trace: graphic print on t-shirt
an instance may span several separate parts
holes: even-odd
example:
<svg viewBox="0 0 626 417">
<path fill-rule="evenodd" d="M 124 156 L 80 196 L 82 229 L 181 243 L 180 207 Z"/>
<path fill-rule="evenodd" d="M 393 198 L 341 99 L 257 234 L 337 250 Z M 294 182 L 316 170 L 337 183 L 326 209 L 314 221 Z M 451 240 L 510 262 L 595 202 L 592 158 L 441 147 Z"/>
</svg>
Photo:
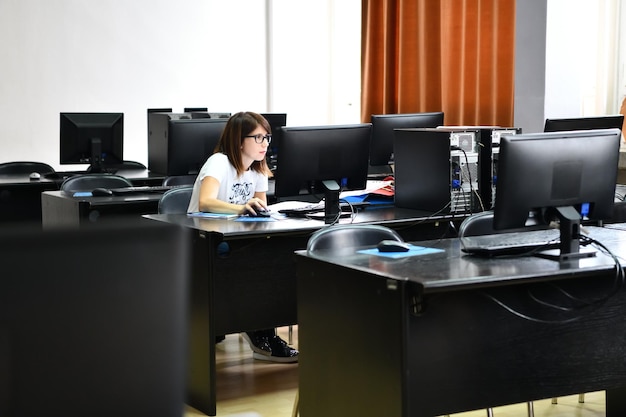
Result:
<svg viewBox="0 0 626 417">
<path fill-rule="evenodd" d="M 233 184 L 231 191 L 228 197 L 229 202 L 233 204 L 245 204 L 252 196 L 252 182 L 241 182 Z"/>
</svg>

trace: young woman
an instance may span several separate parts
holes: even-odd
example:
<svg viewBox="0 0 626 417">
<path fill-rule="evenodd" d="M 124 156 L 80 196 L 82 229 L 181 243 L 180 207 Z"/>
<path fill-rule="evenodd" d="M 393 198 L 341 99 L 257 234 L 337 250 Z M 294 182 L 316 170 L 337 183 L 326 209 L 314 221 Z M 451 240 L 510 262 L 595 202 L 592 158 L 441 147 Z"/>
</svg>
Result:
<svg viewBox="0 0 626 417">
<path fill-rule="evenodd" d="M 267 208 L 268 177 L 272 175 L 265 160 L 267 149 L 271 140 L 271 129 L 267 120 L 260 115 L 252 112 L 241 112 L 230 116 L 213 155 L 211 155 L 201 169 L 195 182 L 188 212 L 209 212 L 242 214 L 249 213 L 254 214 Z M 298 358 L 298 351 L 290 347 L 286 342 L 276 335 L 275 329 L 263 330 L 241 334 L 250 344 L 255 359 L 277 362 L 296 362 Z"/>
</svg>

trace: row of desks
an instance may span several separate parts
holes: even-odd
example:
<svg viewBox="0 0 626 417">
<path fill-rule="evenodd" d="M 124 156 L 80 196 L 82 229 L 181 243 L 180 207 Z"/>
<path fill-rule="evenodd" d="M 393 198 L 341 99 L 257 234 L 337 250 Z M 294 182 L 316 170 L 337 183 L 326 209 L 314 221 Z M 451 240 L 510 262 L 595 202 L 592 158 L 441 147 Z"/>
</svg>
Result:
<svg viewBox="0 0 626 417">
<path fill-rule="evenodd" d="M 350 415 L 389 414 L 405 416 L 437 415 L 550 397 L 607 389 L 607 415 L 623 415 L 626 405 L 621 400 L 626 384 L 623 339 L 626 323 L 622 310 L 626 307 L 626 296 L 622 290 L 576 320 L 551 323 L 540 323 L 519 319 L 493 301 L 488 295 L 519 303 L 519 295 L 541 290 L 531 286 L 554 281 L 586 297 L 600 297 L 611 288 L 615 276 L 610 258 L 603 255 L 565 265 L 533 258 L 506 261 L 478 259 L 461 255 L 458 239 L 446 237 L 451 217 L 431 218 L 420 212 L 389 207 L 363 211 L 354 222 L 381 224 L 398 230 L 408 241 L 429 234 L 431 240 L 416 243 L 443 249 L 441 254 L 387 261 L 367 254 L 337 259 L 312 257 L 303 251 L 311 234 L 326 225 L 318 221 L 290 219 L 272 222 L 244 222 L 200 219 L 181 215 L 148 215 L 148 219 L 182 226 L 189 231 L 193 249 L 190 349 L 189 404 L 210 415 L 215 415 L 215 335 L 293 324 L 299 325 L 301 415 Z M 593 227 L 594 235 L 618 254 L 626 250 L 626 231 Z M 524 312 L 531 315 L 538 313 L 532 309 Z"/>
<path fill-rule="evenodd" d="M 30 180 L 29 174 L 11 175 L 0 175 L 0 223 L 31 222 L 42 222 L 42 192 L 58 190 L 64 178 L 62 173 L 55 177 L 49 179 L 44 176 L 39 180 Z M 116 174 L 127 178 L 136 186 L 149 185 L 161 185 L 165 175 L 156 174 L 144 169 L 124 169 L 116 172 Z"/>
<path fill-rule="evenodd" d="M 499 286 L 520 285 L 510 280 L 514 265 L 476 262 L 461 255 L 455 243 L 450 225 L 461 221 L 464 216 L 443 215 L 434 217 L 425 212 L 389 207 L 367 208 L 358 214 L 353 222 L 381 224 L 396 229 L 408 242 L 429 239 L 446 248 L 445 256 L 429 260 L 429 268 L 439 268 L 442 277 L 456 276 L 460 284 L 436 291 L 418 286 L 424 258 L 412 260 L 402 275 L 386 275 L 372 266 L 378 263 L 387 268 L 392 264 L 368 261 L 368 265 L 350 264 L 335 266 L 332 260 L 312 260 L 301 252 L 313 232 L 326 226 L 318 220 L 290 219 L 268 222 L 245 222 L 196 218 L 183 215 L 146 215 L 146 220 L 176 224 L 187 230 L 191 245 L 192 280 L 190 325 L 189 404 L 210 415 L 216 414 L 215 379 L 215 335 L 294 324 L 299 324 L 302 415 L 335 415 L 321 406 L 328 400 L 329 408 L 346 411 L 323 386 L 331 386 L 317 370 L 329 365 L 327 351 L 355 352 L 355 347 L 367 347 L 373 334 L 388 335 L 393 338 L 380 337 L 378 348 L 357 353 L 358 362 L 346 363 L 346 370 L 366 369 L 380 361 L 385 378 L 371 385 L 353 380 L 336 364 L 337 381 L 354 383 L 354 400 L 382 390 L 381 402 L 401 407 L 398 415 L 417 416 L 464 410 L 605 388 L 616 389 L 624 385 L 621 370 L 605 378 L 598 375 L 616 364 L 617 341 L 607 336 L 621 335 L 625 321 L 615 314 L 622 305 L 621 297 L 613 300 L 596 316 L 580 321 L 581 327 L 552 327 L 556 333 L 567 333 L 566 343 L 550 355 L 550 375 L 539 373 L 542 377 L 521 389 L 497 389 L 496 385 L 539 357 L 525 351 L 539 352 L 559 346 L 555 338 L 545 346 L 523 337 L 539 332 L 534 326 L 516 324 L 508 331 L 512 319 L 492 306 L 474 305 L 476 296 L 464 297 L 486 282 L 465 278 L 489 276 Z M 58 191 L 45 191 L 42 200 L 44 211 L 52 215 L 45 220 L 58 225 L 61 217 L 88 219 L 96 213 L 127 213 L 130 207 L 155 214 L 159 196 L 73 198 Z M 443 381 L 448 400 L 432 395 L 418 397 L 426 406 L 413 404 L 408 394 L 423 387 L 407 377 L 406 371 L 429 378 L 439 378 L 447 372 L 453 372 L 455 382 L 467 365 L 467 372 L 484 372 L 460 358 L 470 358 L 492 348 L 483 342 L 493 335 L 489 332 L 495 319 L 497 335 L 507 348 L 499 351 L 501 363 L 513 359 L 517 365 L 505 372 L 492 366 L 483 378 L 458 379 L 464 383 Z M 593 355 L 585 365 L 598 366 L 598 371 L 586 370 L 581 378 L 575 377 L 573 368 L 564 364 L 562 358 L 576 357 L 577 367 L 583 360 L 576 350 L 575 338 L 596 327 L 600 329 L 584 337 L 585 355 L 606 341 L 612 349 L 605 360 Z M 428 305 L 436 305 L 443 298 L 443 304 L 436 310 L 445 312 L 426 323 L 406 313 L 421 290 Z M 601 262 L 582 269 L 573 266 L 558 277 L 604 277 L 608 265 Z M 375 293 L 393 281 L 399 290 L 393 304 L 379 302 Z M 433 363 L 441 366 L 451 360 L 448 367 L 429 366 L 429 360 L 409 358 L 412 349 L 437 359 Z M 319 303 L 320 299 L 328 300 L 339 319 L 327 328 L 326 303 Z M 551 270 L 533 270 L 524 276 L 551 277 Z M 544 382 L 566 377 L 572 381 L 547 387 Z M 75 209 L 51 209 L 57 204 L 75 204 Z M 352 311 L 364 313 L 349 315 L 345 309 L 351 302 L 357 303 Z M 465 336 L 474 341 L 464 357 Z M 476 399 L 476 389 L 481 383 L 488 389 Z M 367 356 L 395 347 L 381 358 Z M 478 331 L 466 335 L 468 322 Z M 612 231 L 612 238 L 624 239 L 621 233 Z M 524 339 L 519 347 L 511 348 L 518 338 Z M 340 349 L 323 343 L 346 345 Z M 343 363 L 345 356 L 337 356 L 337 364 Z M 422 345 L 422 338 L 436 341 Z M 296 282 L 296 263 L 301 272 Z M 330 268 L 318 275 L 317 268 Z M 453 337 L 463 334 L 463 343 Z M 346 285 L 340 291 L 335 285 Z M 312 275 L 321 279 L 310 281 Z"/>
</svg>

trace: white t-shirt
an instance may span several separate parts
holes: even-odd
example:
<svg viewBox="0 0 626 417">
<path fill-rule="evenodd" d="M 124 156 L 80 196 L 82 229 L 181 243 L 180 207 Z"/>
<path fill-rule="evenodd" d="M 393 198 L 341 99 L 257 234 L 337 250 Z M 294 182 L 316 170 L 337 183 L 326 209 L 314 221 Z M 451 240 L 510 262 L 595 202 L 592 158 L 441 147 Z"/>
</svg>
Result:
<svg viewBox="0 0 626 417">
<path fill-rule="evenodd" d="M 268 178 L 267 176 L 252 170 L 245 171 L 242 176 L 238 177 L 236 170 L 230 163 L 227 156 L 222 153 L 215 153 L 209 157 L 201 169 L 194 184 L 188 211 L 190 213 L 199 211 L 199 197 L 202 180 L 208 176 L 215 178 L 220 184 L 217 197 L 220 200 L 234 204 L 244 204 L 252 198 L 256 192 L 267 192 L 268 188 Z"/>
</svg>

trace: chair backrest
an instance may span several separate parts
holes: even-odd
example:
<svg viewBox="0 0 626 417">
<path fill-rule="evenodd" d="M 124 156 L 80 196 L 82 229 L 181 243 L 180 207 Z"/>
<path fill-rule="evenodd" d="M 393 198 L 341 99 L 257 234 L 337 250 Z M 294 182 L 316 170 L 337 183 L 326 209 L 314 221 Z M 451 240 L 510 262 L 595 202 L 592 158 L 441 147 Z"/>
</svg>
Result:
<svg viewBox="0 0 626 417">
<path fill-rule="evenodd" d="M 165 192 L 159 201 L 158 208 L 158 214 L 186 214 L 190 201 L 193 189 L 193 187 L 189 187 L 182 187 L 169 190 Z"/>
<path fill-rule="evenodd" d="M 169 176 L 164 179 L 162 185 L 167 186 L 190 185 L 194 185 L 197 175 L 179 175 L 177 176 Z"/>
<path fill-rule="evenodd" d="M 493 234 L 500 232 L 493 229 L 493 211 L 484 211 L 469 216 L 465 218 L 459 227 L 459 237 L 474 236 Z"/>
<path fill-rule="evenodd" d="M 402 237 L 395 231 L 386 227 L 378 225 L 352 225 L 341 225 L 326 227 L 315 232 L 309 239 L 307 245 L 307 253 L 312 254 L 320 250 L 332 250 L 334 254 L 348 254 L 353 253 L 355 248 L 375 245 L 384 240 L 392 240 L 403 241 Z"/>
<path fill-rule="evenodd" d="M 548 225 L 540 224 L 520 228 L 499 230 L 494 229 L 493 224 L 494 214 L 491 210 L 477 213 L 465 218 L 459 227 L 459 231 L 458 233 L 459 237 L 479 236 L 482 235 L 507 233 L 514 232 L 523 232 L 533 230 L 541 230 L 549 228 Z"/>
<path fill-rule="evenodd" d="M 110 174 L 105 174 L 94 173 L 90 174 L 81 174 L 72 176 L 63 181 L 60 187 L 62 191 L 72 192 L 79 191 L 90 191 L 96 188 L 123 188 L 132 186 L 132 183 L 124 177 Z"/>
<path fill-rule="evenodd" d="M 148 168 L 144 165 L 144 164 L 137 161 L 125 160 L 118 164 L 115 164 L 114 167 L 116 169 L 135 169 L 139 170 L 140 169 L 144 170 Z"/>
<path fill-rule="evenodd" d="M 0 175 L 15 174 L 29 174 L 35 172 L 42 174 L 55 172 L 54 168 L 47 164 L 42 162 L 28 161 L 16 161 L 12 162 L 0 163 Z"/>
</svg>

